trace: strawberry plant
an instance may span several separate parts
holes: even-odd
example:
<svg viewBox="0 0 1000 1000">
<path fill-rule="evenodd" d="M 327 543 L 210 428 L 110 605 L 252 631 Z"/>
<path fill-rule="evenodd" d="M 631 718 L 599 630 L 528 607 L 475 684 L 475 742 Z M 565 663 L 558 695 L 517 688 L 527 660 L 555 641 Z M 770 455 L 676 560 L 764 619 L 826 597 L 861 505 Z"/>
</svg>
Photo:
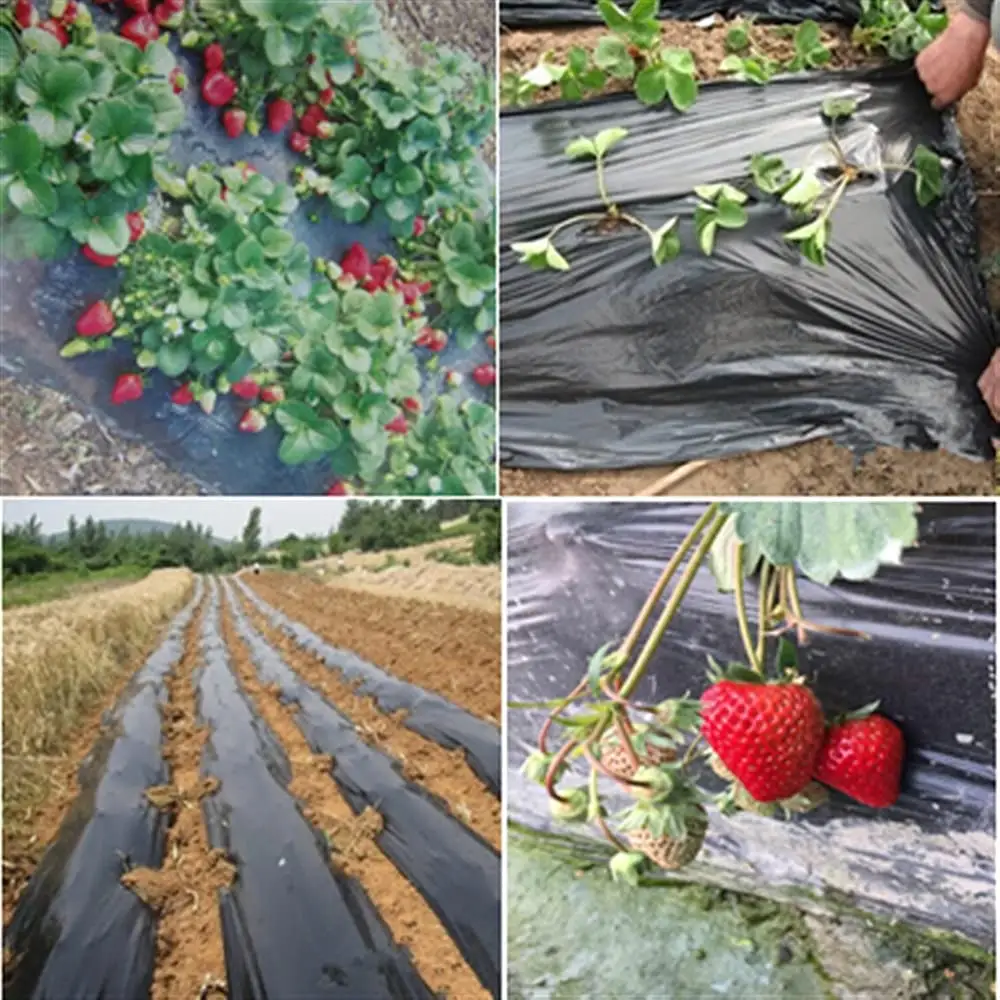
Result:
<svg viewBox="0 0 1000 1000">
<path fill-rule="evenodd" d="M 695 63 L 691 51 L 664 45 L 658 17 L 661 0 L 637 0 L 627 12 L 611 0 L 598 0 L 598 8 L 610 33 L 600 38 L 592 55 L 579 46 L 571 50 L 566 64 L 553 63 L 549 53 L 530 71 L 503 77 L 504 99 L 513 104 L 528 103 L 538 91 L 559 84 L 563 98 L 576 101 L 588 93 L 601 91 L 611 80 L 626 80 L 630 82 L 638 99 L 647 105 L 659 105 L 667 98 L 677 111 L 686 111 L 695 104 L 698 94 Z"/>
<path fill-rule="evenodd" d="M 431 284 L 435 301 L 442 309 L 436 323 L 454 332 L 459 346 L 466 350 L 496 327 L 496 242 L 495 213 L 482 218 L 467 210 L 454 210 L 434 219 L 421 235 L 401 240 L 404 266 L 420 280 Z"/>
<path fill-rule="evenodd" d="M 928 46 L 948 26 L 947 12 L 935 10 L 927 0 L 923 0 L 914 11 L 905 0 L 861 0 L 861 13 L 852 35 L 853 41 L 868 51 L 880 51 L 897 61 L 907 61 Z"/>
<path fill-rule="evenodd" d="M 769 57 L 756 43 L 753 34 L 754 25 L 751 19 L 738 21 L 727 33 L 726 48 L 729 53 L 720 64 L 720 71 L 731 75 L 733 79 L 761 84 L 766 84 L 778 74 L 818 69 L 828 65 L 832 57 L 831 51 L 823 44 L 819 25 L 813 21 L 804 21 L 795 28 L 793 37 L 796 54 L 786 62 Z"/>
<path fill-rule="evenodd" d="M 6 254 L 18 257 L 54 258 L 79 243 L 95 259 L 115 261 L 132 239 L 127 216 L 144 206 L 172 135 L 182 123 L 185 112 L 171 80 L 177 65 L 164 43 L 154 41 L 143 49 L 117 36 L 96 32 L 85 9 L 80 7 L 69 25 L 63 24 L 66 41 L 39 27 L 20 28 L 7 10 L 0 12 L 0 89 L 3 110 L 0 116 L 0 209 L 4 222 Z"/>
<path fill-rule="evenodd" d="M 523 765 L 525 775 L 546 787 L 553 817 L 564 822 L 593 823 L 618 851 L 610 861 L 611 876 L 635 885 L 651 866 L 673 871 L 691 864 L 700 852 L 710 824 L 710 806 L 725 814 L 747 811 L 766 816 L 791 816 L 823 805 L 828 785 L 875 809 L 891 806 L 898 796 L 903 764 L 903 739 L 897 727 L 871 706 L 829 723 L 799 664 L 799 651 L 815 631 L 862 637 L 857 631 L 815 624 L 806 618 L 799 593 L 799 575 L 826 585 L 839 576 L 852 580 L 870 579 L 884 563 L 896 563 L 917 538 L 916 506 L 911 503 L 820 504 L 741 502 L 710 505 L 674 552 L 624 639 L 610 641 L 592 656 L 575 688 L 557 701 L 511 706 L 547 710 L 536 748 Z M 686 696 L 648 705 L 635 700 L 639 686 L 701 567 L 710 566 L 720 590 L 731 594 L 745 661 L 722 667 L 710 658 L 708 686 L 698 699 Z M 636 801 L 624 811 L 611 813 L 604 789 L 609 785 L 626 792 Z M 746 585 L 752 577 L 756 583 L 756 627 L 752 626 Z M 571 783 L 570 776 L 576 762 L 584 763 L 588 779 Z"/>
<path fill-rule="evenodd" d="M 856 102 L 849 99 L 830 99 L 823 104 L 823 115 L 830 123 L 829 139 L 824 148 L 833 157 L 833 163 L 824 168 L 812 167 L 790 170 L 779 156 L 756 154 L 751 158 L 750 175 L 755 185 L 762 194 L 775 197 L 797 215 L 801 224 L 785 235 L 785 239 L 798 245 L 803 255 L 815 264 L 825 265 L 832 232 L 832 218 L 838 204 L 850 186 L 867 181 L 874 181 L 883 173 L 911 174 L 914 178 L 917 202 L 923 207 L 929 206 L 944 194 L 944 171 L 940 157 L 924 145 L 917 147 L 911 160 L 903 163 L 882 162 L 877 169 L 867 168 L 851 160 L 845 152 L 837 133 L 838 125 L 856 112 Z"/>
<path fill-rule="evenodd" d="M 391 57 L 371 2 L 316 4 L 308 0 L 199 0 L 196 26 L 185 35 L 184 44 L 211 52 L 212 72 L 227 74 L 235 86 L 222 103 L 232 100 L 247 114 L 246 129 L 256 135 L 266 107 L 269 127 L 276 132 L 286 128 L 293 108 L 300 115 L 298 127 L 290 139 L 291 147 L 313 161 L 311 193 L 328 198 L 337 217 L 352 224 L 364 221 L 376 209 L 388 219 L 394 237 L 411 235 L 416 219 L 454 208 L 486 205 L 490 183 L 476 159 L 476 151 L 493 127 L 493 89 L 481 66 L 463 53 L 429 48 L 423 66 L 403 66 Z"/>
</svg>

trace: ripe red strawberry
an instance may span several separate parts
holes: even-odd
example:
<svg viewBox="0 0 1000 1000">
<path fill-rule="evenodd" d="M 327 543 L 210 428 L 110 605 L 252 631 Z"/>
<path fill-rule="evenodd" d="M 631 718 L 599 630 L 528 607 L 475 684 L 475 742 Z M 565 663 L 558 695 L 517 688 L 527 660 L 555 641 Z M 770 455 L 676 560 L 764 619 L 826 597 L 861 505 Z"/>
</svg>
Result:
<svg viewBox="0 0 1000 1000">
<path fill-rule="evenodd" d="M 68 26 L 75 23 L 79 14 L 79 7 L 76 0 L 68 0 L 62 16 L 58 18 L 63 24 Z"/>
<path fill-rule="evenodd" d="M 422 408 L 422 404 L 420 400 L 414 397 L 408 397 L 403 399 L 401 404 L 404 409 L 412 413 L 420 413 Z"/>
<path fill-rule="evenodd" d="M 157 24 L 161 26 L 165 26 L 176 16 L 177 12 L 165 3 L 162 3 L 153 10 L 152 14 Z"/>
<path fill-rule="evenodd" d="M 345 483 L 341 481 L 335 481 L 330 487 L 327 492 L 326 496 L 346 496 L 350 495 L 347 487 Z"/>
<path fill-rule="evenodd" d="M 111 401 L 115 406 L 138 400 L 143 394 L 143 384 L 141 375 L 133 373 L 121 375 L 116 381 L 111 394 Z"/>
<path fill-rule="evenodd" d="M 396 274 L 398 269 L 398 265 L 395 259 L 387 255 L 381 255 L 376 261 L 376 265 L 384 270 L 387 276 L 387 280 L 392 279 Z"/>
<path fill-rule="evenodd" d="M 173 70 L 169 77 L 169 81 L 173 88 L 173 92 L 177 94 L 181 93 L 186 87 L 187 83 L 187 77 L 178 67 Z"/>
<path fill-rule="evenodd" d="M 182 12 L 185 8 L 186 0 L 162 0 L 162 5 L 170 9 L 176 13 Z"/>
<path fill-rule="evenodd" d="M 474 381 L 480 386 L 485 387 L 494 385 L 496 380 L 496 368 L 491 364 L 483 364 L 474 369 L 472 376 Z"/>
<path fill-rule="evenodd" d="M 76 330 L 79 335 L 85 337 L 103 336 L 111 332 L 116 327 L 116 320 L 107 302 L 101 300 L 91 305 L 78 319 L 76 325 Z"/>
<path fill-rule="evenodd" d="M 244 132 L 247 120 L 247 116 L 246 112 L 240 109 L 228 109 L 223 113 L 222 122 L 224 128 L 228 136 L 232 139 L 238 138 Z"/>
<path fill-rule="evenodd" d="M 366 248 L 361 244 L 356 242 L 350 247 L 341 260 L 340 264 L 344 273 L 349 275 L 360 281 L 370 276 L 372 268 L 372 264 Z"/>
<path fill-rule="evenodd" d="M 418 216 L 414 219 L 413 230 L 413 237 L 421 237 L 426 231 L 427 225 L 426 221 L 422 216 Z"/>
<path fill-rule="evenodd" d="M 38 27 L 42 30 L 48 33 L 57 39 L 62 47 L 66 47 L 69 43 L 69 35 L 64 26 L 56 20 L 50 18 L 40 23 Z"/>
<path fill-rule="evenodd" d="M 334 87 L 328 87 L 321 91 L 318 97 L 318 104 L 323 108 L 327 108 L 334 98 Z"/>
<path fill-rule="evenodd" d="M 303 133 L 298 131 L 293 132 L 289 140 L 289 145 L 292 150 L 298 153 L 303 154 L 309 151 L 311 145 L 309 137 Z"/>
<path fill-rule="evenodd" d="M 442 331 L 436 330 L 432 327 L 426 326 L 420 332 L 415 341 L 416 346 L 420 347 L 424 347 L 434 352 L 439 352 L 444 350 L 448 343 L 448 339 L 447 334 Z"/>
<path fill-rule="evenodd" d="M 404 414 L 400 414 L 384 425 L 385 430 L 395 434 L 406 434 L 410 428 Z"/>
<path fill-rule="evenodd" d="M 421 285 L 415 282 L 401 282 L 398 286 L 398 290 L 403 294 L 406 305 L 411 306 L 417 303 L 421 296 Z"/>
<path fill-rule="evenodd" d="M 495 351 L 496 345 L 495 335 L 491 333 L 484 339 L 487 345 L 491 351 Z"/>
<path fill-rule="evenodd" d="M 280 386 L 274 385 L 266 386 L 261 389 L 260 396 L 261 401 L 265 403 L 280 403 L 284 401 L 285 397 L 284 389 Z"/>
<path fill-rule="evenodd" d="M 126 217 L 130 232 L 130 242 L 136 242 L 141 238 L 145 230 L 145 223 L 142 214 L 138 212 L 131 212 Z"/>
<path fill-rule="evenodd" d="M 15 8 L 15 19 L 18 25 L 23 29 L 30 28 L 37 20 L 38 16 L 30 0 L 17 0 Z"/>
<path fill-rule="evenodd" d="M 273 133 L 278 133 L 284 130 L 294 116 L 294 110 L 292 104 L 284 98 L 277 98 L 270 103 L 267 108 L 268 126 Z"/>
<path fill-rule="evenodd" d="M 195 400 L 190 383 L 177 388 L 171 395 L 171 400 L 174 404 L 184 406 L 192 404 Z"/>
<path fill-rule="evenodd" d="M 260 388 L 259 383 L 248 377 L 240 380 L 232 384 L 231 389 L 232 393 L 241 399 L 250 400 L 256 399 L 260 394 Z"/>
<path fill-rule="evenodd" d="M 150 0 L 124 0 L 124 5 L 136 13 L 141 14 L 149 14 L 151 5 Z"/>
<path fill-rule="evenodd" d="M 215 70 L 208 73 L 205 77 L 202 84 L 202 96 L 209 105 L 221 107 L 229 103 L 235 97 L 238 88 L 236 82 L 220 70 Z"/>
<path fill-rule="evenodd" d="M 117 265 L 118 261 L 118 257 L 98 254 L 88 245 L 84 245 L 81 252 L 87 259 L 101 267 L 109 268 Z"/>
<path fill-rule="evenodd" d="M 896 725 L 882 715 L 871 715 L 864 718 L 852 719 L 831 727 L 827 733 L 814 769 L 814 778 L 872 808 L 885 808 L 894 804 L 898 798 L 905 748 L 902 733 Z"/>
<path fill-rule="evenodd" d="M 203 53 L 203 62 L 206 72 L 212 72 L 223 68 L 225 61 L 225 53 L 223 47 L 217 41 L 206 47 Z"/>
<path fill-rule="evenodd" d="M 327 117 L 325 112 L 319 104 L 314 104 L 309 106 L 306 112 L 300 117 L 299 126 L 300 131 L 311 137 L 316 137 L 318 134 L 318 127 L 321 122 L 327 121 Z"/>
<path fill-rule="evenodd" d="M 120 31 L 120 35 L 135 44 L 143 51 L 152 42 L 158 39 L 160 35 L 160 29 L 154 18 L 149 13 L 142 13 L 134 16 L 124 23 Z"/>
<path fill-rule="evenodd" d="M 816 758 L 823 741 L 825 725 L 820 704 L 812 692 L 802 684 L 768 684 L 723 680 L 710 687 L 702 696 L 702 735 L 726 766 L 758 802 L 767 803 L 789 798 L 801 792 L 812 778 Z"/>
<path fill-rule="evenodd" d="M 267 419 L 261 412 L 255 409 L 249 409 L 243 415 L 238 425 L 238 429 L 242 432 L 247 433 L 258 433 L 264 430 L 267 425 Z"/>
</svg>

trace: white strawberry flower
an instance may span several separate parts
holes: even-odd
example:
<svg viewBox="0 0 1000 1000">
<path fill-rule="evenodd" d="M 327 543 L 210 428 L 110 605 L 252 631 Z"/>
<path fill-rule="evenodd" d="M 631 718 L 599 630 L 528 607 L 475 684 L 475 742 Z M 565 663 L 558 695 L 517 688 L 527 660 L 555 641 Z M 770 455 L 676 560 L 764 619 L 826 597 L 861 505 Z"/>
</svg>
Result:
<svg viewBox="0 0 1000 1000">
<path fill-rule="evenodd" d="M 440 477 L 435 476 L 428 479 L 428 486 L 432 493 L 440 493 L 443 488 L 443 483 Z"/>
<path fill-rule="evenodd" d="M 415 464 L 411 464 L 407 466 L 405 474 L 408 479 L 415 479 L 419 474 L 419 469 Z"/>
<path fill-rule="evenodd" d="M 176 303 L 171 303 L 166 306 L 164 311 L 166 316 L 177 316 L 179 312 L 178 307 Z"/>
<path fill-rule="evenodd" d="M 204 320 L 200 319 L 195 319 L 191 324 L 192 329 L 197 332 L 201 332 L 207 329 L 207 324 Z"/>
<path fill-rule="evenodd" d="M 173 338 L 180 337 L 184 331 L 184 324 L 178 317 L 171 317 L 165 321 L 164 328 L 167 335 Z"/>
<path fill-rule="evenodd" d="M 92 151 L 95 147 L 95 141 L 93 137 L 86 128 L 81 128 L 74 136 L 74 142 L 87 152 Z"/>
</svg>

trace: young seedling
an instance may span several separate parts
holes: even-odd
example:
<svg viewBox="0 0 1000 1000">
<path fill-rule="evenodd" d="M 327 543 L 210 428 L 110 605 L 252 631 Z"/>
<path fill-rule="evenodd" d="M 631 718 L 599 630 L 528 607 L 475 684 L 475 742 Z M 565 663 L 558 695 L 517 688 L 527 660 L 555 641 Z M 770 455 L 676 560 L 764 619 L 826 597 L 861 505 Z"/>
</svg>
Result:
<svg viewBox="0 0 1000 1000">
<path fill-rule="evenodd" d="M 731 75 L 733 79 L 765 85 L 780 73 L 791 73 L 823 67 L 831 62 L 832 54 L 823 42 L 818 24 L 813 21 L 804 21 L 794 31 L 795 55 L 786 62 L 772 58 L 765 53 L 755 41 L 753 33 L 754 23 L 751 18 L 736 24 L 727 34 L 726 47 L 729 53 L 720 64 L 720 71 Z"/>
<path fill-rule="evenodd" d="M 621 128 L 611 128 L 602 131 L 592 138 L 581 137 L 570 142 L 565 152 L 572 159 L 594 159 L 596 164 L 597 185 L 604 208 L 604 212 L 579 214 L 556 225 L 546 236 L 536 240 L 511 244 L 511 249 L 520 255 L 520 261 L 536 269 L 570 270 L 570 264 L 554 244 L 555 237 L 565 229 L 584 223 L 624 224 L 642 230 L 650 240 L 652 257 L 658 267 L 680 254 L 680 241 L 676 231 L 678 219 L 674 218 L 655 231 L 635 216 L 621 211 L 608 192 L 604 167 L 606 156 L 613 147 L 628 136 L 628 130 Z"/>
<path fill-rule="evenodd" d="M 503 98 L 509 104 L 527 104 L 539 90 L 559 85 L 562 96 L 568 100 L 579 100 L 588 93 L 602 91 L 609 79 L 631 81 L 637 97 L 645 104 L 657 105 L 668 99 L 677 110 L 686 111 L 696 102 L 698 94 L 695 62 L 689 50 L 664 46 L 658 18 L 660 0 L 638 0 L 627 13 L 611 0 L 599 0 L 598 8 L 611 33 L 600 38 L 592 56 L 580 46 L 572 49 L 565 64 L 553 62 L 552 53 L 545 53 L 537 66 L 525 73 L 503 79 Z"/>
<path fill-rule="evenodd" d="M 750 176 L 761 193 L 774 196 L 809 221 L 785 234 L 785 239 L 796 244 L 807 259 L 820 266 L 826 265 L 834 213 L 845 192 L 853 184 L 877 178 L 878 172 L 860 166 L 849 159 L 837 135 L 837 124 L 851 118 L 857 109 L 857 102 L 851 99 L 836 98 L 825 101 L 821 111 L 830 125 L 829 139 L 824 148 L 833 153 L 834 166 L 827 168 L 788 169 L 781 157 L 758 153 L 751 157 Z M 905 163 L 881 163 L 881 169 L 886 172 L 909 173 L 914 176 L 916 197 L 920 207 L 927 207 L 940 197 L 944 190 L 944 174 L 940 158 L 926 146 L 917 147 L 911 160 Z"/>
<path fill-rule="evenodd" d="M 912 10 L 905 0 L 862 0 L 860 16 L 851 39 L 867 51 L 884 51 L 892 60 L 907 61 L 925 48 L 944 30 L 948 23 L 948 13 L 933 10 L 929 2 L 922 0 L 917 10 Z"/>
</svg>

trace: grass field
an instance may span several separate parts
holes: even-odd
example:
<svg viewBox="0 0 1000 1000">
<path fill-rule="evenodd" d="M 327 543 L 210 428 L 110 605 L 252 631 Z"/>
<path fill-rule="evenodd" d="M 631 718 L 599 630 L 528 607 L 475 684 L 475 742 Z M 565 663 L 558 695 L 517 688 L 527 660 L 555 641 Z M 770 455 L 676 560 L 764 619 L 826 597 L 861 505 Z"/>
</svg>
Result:
<svg viewBox="0 0 1000 1000">
<path fill-rule="evenodd" d="M 150 574 L 148 567 L 140 566 L 117 566 L 98 571 L 70 570 L 61 572 L 37 574 L 23 577 L 13 577 L 3 583 L 3 608 L 26 607 L 42 603 L 80 596 L 142 579 Z"/>
</svg>

